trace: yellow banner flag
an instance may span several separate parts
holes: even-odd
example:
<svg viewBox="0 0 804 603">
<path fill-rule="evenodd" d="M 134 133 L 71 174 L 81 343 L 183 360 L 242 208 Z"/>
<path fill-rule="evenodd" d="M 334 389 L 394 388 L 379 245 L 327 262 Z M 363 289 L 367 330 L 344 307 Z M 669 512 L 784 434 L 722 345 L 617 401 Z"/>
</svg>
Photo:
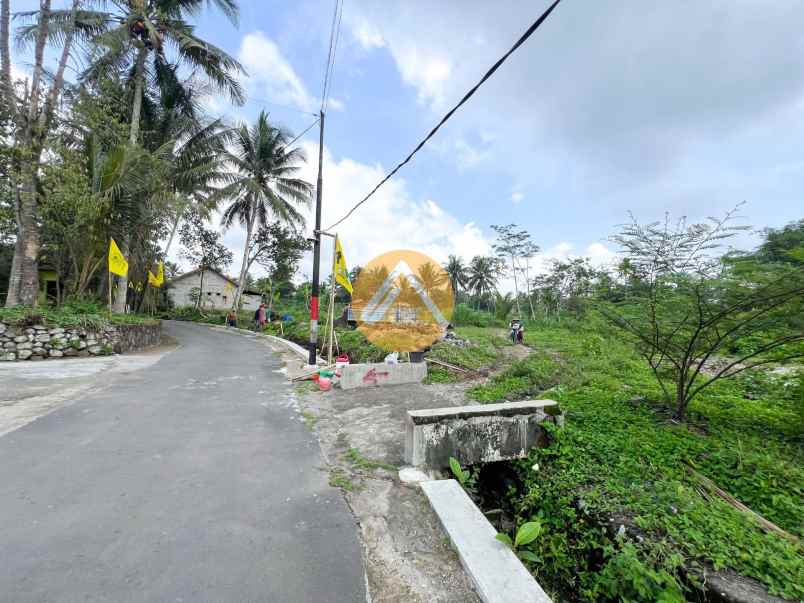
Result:
<svg viewBox="0 0 804 603">
<path fill-rule="evenodd" d="M 128 263 L 117 245 L 113 239 L 110 239 L 109 253 L 108 258 L 109 272 L 122 276 L 126 276 L 128 271 Z"/>
<path fill-rule="evenodd" d="M 157 265 L 157 273 L 156 277 L 149 269 L 148 274 L 148 281 L 150 285 L 156 288 L 160 288 L 164 282 L 164 269 L 163 262 L 159 262 Z"/>
<path fill-rule="evenodd" d="M 343 286 L 349 294 L 352 294 L 353 288 L 349 279 L 349 275 L 339 238 L 336 235 L 335 242 L 335 249 L 333 269 L 336 282 Z"/>
</svg>

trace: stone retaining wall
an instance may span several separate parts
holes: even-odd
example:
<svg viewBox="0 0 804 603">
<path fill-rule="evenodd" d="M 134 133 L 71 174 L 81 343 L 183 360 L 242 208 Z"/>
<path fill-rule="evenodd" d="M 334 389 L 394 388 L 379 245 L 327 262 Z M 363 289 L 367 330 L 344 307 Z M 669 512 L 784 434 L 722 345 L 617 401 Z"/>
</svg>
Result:
<svg viewBox="0 0 804 603">
<path fill-rule="evenodd" d="M 67 357 L 86 357 L 130 352 L 159 344 L 161 337 L 161 323 L 144 325 L 139 324 L 108 326 L 100 331 L 94 331 L 79 327 L 58 327 L 39 324 L 28 326 L 20 326 L 0 321 L 0 361 L 33 360 Z"/>
</svg>

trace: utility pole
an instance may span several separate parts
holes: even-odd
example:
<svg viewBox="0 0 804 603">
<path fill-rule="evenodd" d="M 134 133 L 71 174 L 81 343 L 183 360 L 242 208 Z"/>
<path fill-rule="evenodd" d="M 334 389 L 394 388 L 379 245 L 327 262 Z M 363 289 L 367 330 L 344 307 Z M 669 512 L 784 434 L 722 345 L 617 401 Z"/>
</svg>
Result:
<svg viewBox="0 0 804 603">
<path fill-rule="evenodd" d="M 311 292 L 310 315 L 310 332 L 308 365 L 316 365 L 318 330 L 319 300 L 319 275 L 320 269 L 321 235 L 322 186 L 324 125 L 325 114 L 322 107 L 319 120 L 320 131 L 319 142 L 319 157 L 316 193 L 316 209 L 315 218 L 313 272 Z"/>
</svg>

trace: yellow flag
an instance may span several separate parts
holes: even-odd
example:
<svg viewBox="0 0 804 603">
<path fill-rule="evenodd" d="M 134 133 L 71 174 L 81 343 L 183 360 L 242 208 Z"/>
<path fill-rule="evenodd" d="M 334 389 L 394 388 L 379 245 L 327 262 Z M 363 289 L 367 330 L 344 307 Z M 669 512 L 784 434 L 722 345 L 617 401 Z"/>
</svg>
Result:
<svg viewBox="0 0 804 603">
<path fill-rule="evenodd" d="M 163 262 L 159 262 L 157 265 L 157 273 L 156 277 L 149 269 L 148 274 L 148 281 L 150 285 L 156 288 L 160 288 L 164 282 L 164 269 Z"/>
<path fill-rule="evenodd" d="M 347 290 L 349 294 L 352 294 L 353 289 L 349 279 L 349 275 L 340 241 L 336 235 L 335 242 L 335 249 L 333 269 L 336 282 L 342 285 Z"/>
<path fill-rule="evenodd" d="M 122 253 L 113 239 L 110 239 L 109 254 L 108 258 L 109 272 L 122 276 L 126 276 L 128 271 L 128 263 Z"/>
</svg>

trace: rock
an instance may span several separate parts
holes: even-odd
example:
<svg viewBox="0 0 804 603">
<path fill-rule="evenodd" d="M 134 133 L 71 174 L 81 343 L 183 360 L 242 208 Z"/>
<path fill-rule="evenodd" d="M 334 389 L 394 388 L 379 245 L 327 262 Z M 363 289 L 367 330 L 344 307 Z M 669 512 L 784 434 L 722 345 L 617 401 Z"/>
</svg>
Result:
<svg viewBox="0 0 804 603">
<path fill-rule="evenodd" d="M 41 356 L 33 355 L 27 360 L 32 361 L 40 361 L 45 359 L 44 356 Z"/>
<path fill-rule="evenodd" d="M 0 322 L 0 335 L 3 334 L 4 334 L 8 327 L 7 326 L 5 323 Z"/>
<path fill-rule="evenodd" d="M 86 357 L 90 356 L 89 352 L 87 350 L 83 349 L 77 352 L 77 357 Z"/>
<path fill-rule="evenodd" d="M 32 357 L 32 353 L 31 351 L 27 349 L 23 349 L 23 350 L 18 351 L 17 355 L 19 360 L 27 360 Z"/>
<path fill-rule="evenodd" d="M 61 357 L 65 354 L 60 350 L 55 349 L 51 349 L 49 352 L 49 356 L 52 357 Z"/>
<path fill-rule="evenodd" d="M 14 342 L 19 343 L 25 342 L 29 341 L 27 335 L 22 335 L 14 337 Z"/>
<path fill-rule="evenodd" d="M 63 356 L 68 357 L 76 356 L 78 352 L 77 351 L 76 349 L 72 348 L 68 348 L 63 351 Z"/>
<path fill-rule="evenodd" d="M 17 343 L 13 342 L 13 341 L 9 341 L 3 344 L 3 348 L 7 350 L 16 350 Z"/>
<path fill-rule="evenodd" d="M 37 331 L 47 331 L 47 327 L 43 325 L 39 324 L 35 325 L 33 325 L 33 329 L 34 329 Z"/>
<path fill-rule="evenodd" d="M 15 361 L 16 359 L 16 353 L 14 352 L 6 352 L 0 355 L 0 360 L 5 361 Z"/>
<path fill-rule="evenodd" d="M 33 345 L 30 341 L 25 341 L 27 342 L 18 343 L 17 346 L 17 350 L 29 350 L 31 349 Z"/>
<path fill-rule="evenodd" d="M 49 334 L 45 333 L 44 334 L 40 334 L 35 337 L 35 341 L 42 343 L 46 343 L 50 341 L 50 337 Z"/>
<path fill-rule="evenodd" d="M 93 355 L 98 355 L 102 353 L 103 351 L 103 347 L 99 345 L 90 345 L 88 349 L 89 353 Z"/>
<path fill-rule="evenodd" d="M 51 336 L 64 334 L 63 333 L 65 332 L 63 328 L 54 328 L 49 331 L 49 332 Z"/>
<path fill-rule="evenodd" d="M 46 352 L 42 347 L 34 347 L 32 350 L 32 354 L 38 356 L 43 356 L 47 353 Z"/>
<path fill-rule="evenodd" d="M 28 335 L 32 335 L 36 333 L 34 329 L 32 328 L 26 328 L 24 332 Z"/>
<path fill-rule="evenodd" d="M 76 349 L 82 350 L 86 348 L 87 347 L 87 343 L 85 341 L 81 340 L 79 340 L 77 344 L 78 348 Z"/>
</svg>

